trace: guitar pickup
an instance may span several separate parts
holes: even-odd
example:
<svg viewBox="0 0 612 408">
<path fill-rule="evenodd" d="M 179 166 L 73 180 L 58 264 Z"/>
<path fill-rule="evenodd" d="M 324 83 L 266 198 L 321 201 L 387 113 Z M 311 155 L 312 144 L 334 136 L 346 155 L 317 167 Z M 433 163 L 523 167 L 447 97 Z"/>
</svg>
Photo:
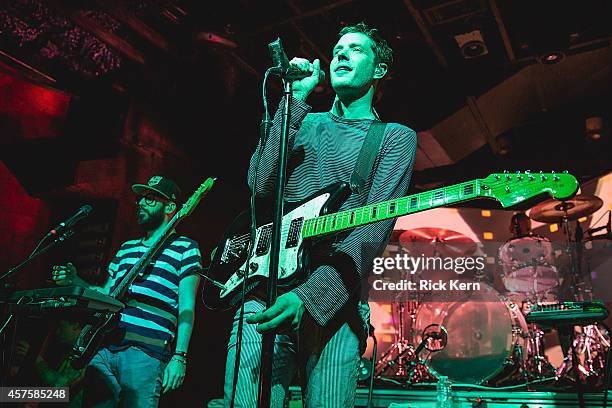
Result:
<svg viewBox="0 0 612 408">
<path fill-rule="evenodd" d="M 292 248 L 297 246 L 299 242 L 300 235 L 304 219 L 305 218 L 301 217 L 293 220 L 291 222 L 289 230 L 287 237 L 285 248 Z"/>
<path fill-rule="evenodd" d="M 272 224 L 269 224 L 261 227 L 261 232 L 257 244 L 255 252 L 257 256 L 261 256 L 267 253 L 270 247 L 271 242 L 272 230 Z"/>
</svg>

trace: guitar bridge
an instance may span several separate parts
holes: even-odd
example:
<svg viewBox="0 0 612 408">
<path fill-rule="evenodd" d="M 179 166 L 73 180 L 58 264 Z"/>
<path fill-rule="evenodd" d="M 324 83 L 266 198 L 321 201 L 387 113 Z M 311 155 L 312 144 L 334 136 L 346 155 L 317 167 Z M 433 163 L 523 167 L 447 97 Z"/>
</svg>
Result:
<svg viewBox="0 0 612 408">
<path fill-rule="evenodd" d="M 245 258 L 248 246 L 248 240 L 241 239 L 242 237 L 227 240 L 224 246 L 224 250 L 220 258 L 220 263 L 227 264 L 238 261 L 243 258 Z"/>
</svg>

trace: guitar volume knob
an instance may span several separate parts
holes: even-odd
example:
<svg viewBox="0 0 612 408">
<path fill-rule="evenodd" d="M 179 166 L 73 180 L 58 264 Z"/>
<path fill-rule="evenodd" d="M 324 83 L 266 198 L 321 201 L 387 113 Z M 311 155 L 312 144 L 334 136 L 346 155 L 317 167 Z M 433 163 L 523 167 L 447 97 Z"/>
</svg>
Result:
<svg viewBox="0 0 612 408">
<path fill-rule="evenodd" d="M 249 265 L 250 270 L 254 272 L 257 271 L 257 270 L 259 266 L 257 263 L 253 262 L 252 261 Z"/>
</svg>

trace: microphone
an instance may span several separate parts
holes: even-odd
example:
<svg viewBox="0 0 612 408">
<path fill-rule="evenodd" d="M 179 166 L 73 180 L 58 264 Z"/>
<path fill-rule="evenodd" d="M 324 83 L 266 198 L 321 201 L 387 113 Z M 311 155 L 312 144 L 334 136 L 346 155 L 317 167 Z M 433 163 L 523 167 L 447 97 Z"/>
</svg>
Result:
<svg viewBox="0 0 612 408">
<path fill-rule="evenodd" d="M 313 70 L 303 70 L 297 67 L 290 65 L 288 58 L 283 48 L 282 43 L 280 38 L 277 38 L 276 40 L 268 44 L 268 49 L 273 63 L 272 74 L 281 76 L 283 78 L 289 81 L 299 80 L 311 76 Z M 319 70 L 319 81 L 325 81 L 325 74 L 323 70 Z"/>
<path fill-rule="evenodd" d="M 89 214 L 93 209 L 91 205 L 85 205 L 80 208 L 78 212 L 68 219 L 66 221 L 62 222 L 48 233 L 47 237 L 60 234 L 64 230 L 70 228 L 80 220 L 85 217 L 89 215 Z"/>
</svg>

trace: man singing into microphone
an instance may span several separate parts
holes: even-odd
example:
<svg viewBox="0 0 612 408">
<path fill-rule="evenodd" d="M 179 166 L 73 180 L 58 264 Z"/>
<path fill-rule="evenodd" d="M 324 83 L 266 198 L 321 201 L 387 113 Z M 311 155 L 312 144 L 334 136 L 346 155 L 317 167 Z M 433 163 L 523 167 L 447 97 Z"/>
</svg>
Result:
<svg viewBox="0 0 612 408">
<path fill-rule="evenodd" d="M 172 234 L 165 243 L 163 249 L 141 276 L 129 287 L 126 305 L 115 333 L 106 336 L 106 343 L 93 358 L 88 366 L 85 381 L 84 407 L 117 407 L 122 400 L 124 407 L 156 407 L 161 393 L 179 388 L 185 376 L 188 348 L 194 321 L 195 298 L 199 280 L 197 273 L 201 270 L 201 256 L 197 243 L 189 238 Z M 144 237 L 123 243 L 108 268 L 109 275 L 104 288 L 95 288 L 79 277 L 73 264 L 53 267 L 52 277 L 57 285 L 78 285 L 97 289 L 109 294 L 126 273 L 161 235 L 164 228 L 176 212 L 180 188 L 171 180 L 162 176 L 154 176 L 145 184 L 134 184 L 131 189 L 136 193 L 137 221 L 144 233 Z"/>
<path fill-rule="evenodd" d="M 240 365 L 234 401 L 236 407 L 257 407 L 257 386 L 259 375 L 262 332 L 277 332 L 272 378 L 272 407 L 281 407 L 295 370 L 299 369 L 305 407 L 354 407 L 359 360 L 364 348 L 370 312 L 361 285 L 367 285 L 368 265 L 382 252 L 390 236 L 395 220 L 388 220 L 359 227 L 335 239 L 328 261 L 313 270 L 303 284 L 279 296 L 275 304 L 266 310 L 261 300 L 247 299 Z M 362 23 L 342 28 L 335 43 L 330 69 L 331 84 L 336 94 L 329 112 L 311 113 L 306 100 L 320 80 L 320 65 L 318 60 L 293 59 L 290 64 L 312 74 L 293 82 L 289 142 L 290 169 L 286 186 L 286 199 L 293 202 L 302 200 L 318 191 L 339 181 L 349 182 L 362 146 L 372 123 L 379 119 L 372 105 L 375 89 L 388 72 L 392 59 L 392 51 L 376 30 Z M 416 147 L 416 133 L 408 127 L 394 123 L 387 123 L 372 167 L 363 188 L 353 192 L 343 205 L 342 210 L 393 199 L 406 195 L 412 171 Z M 259 197 L 273 197 L 275 193 L 282 109 L 276 112 L 270 135 L 258 161 L 261 143 L 251 160 L 248 182 Z M 226 408 L 232 399 L 237 330 L 239 316 L 237 312 L 229 342 L 224 392 Z M 257 185 L 252 183 L 256 171 Z M 363 251 L 368 246 L 377 250 Z"/>
</svg>

